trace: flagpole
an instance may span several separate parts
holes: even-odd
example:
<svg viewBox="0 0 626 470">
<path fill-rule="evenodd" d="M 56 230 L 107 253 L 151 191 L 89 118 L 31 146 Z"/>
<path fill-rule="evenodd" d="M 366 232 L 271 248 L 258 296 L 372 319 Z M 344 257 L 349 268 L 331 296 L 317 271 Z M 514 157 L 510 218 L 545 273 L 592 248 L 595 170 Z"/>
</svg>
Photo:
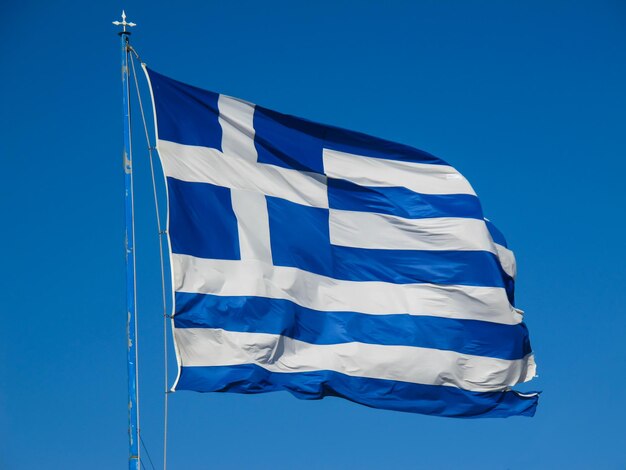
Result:
<svg viewBox="0 0 626 470">
<path fill-rule="evenodd" d="M 128 392 L 129 428 L 129 470 L 139 470 L 140 466 L 139 443 L 139 420 L 137 374 L 136 314 L 135 282 L 134 233 L 134 217 L 131 139 L 130 106 L 129 75 L 128 60 L 130 31 L 127 31 L 127 27 L 134 27 L 135 23 L 127 22 L 124 10 L 121 17 L 122 21 L 112 22 L 117 26 L 123 26 L 119 34 L 121 41 L 122 80 L 123 121 L 124 131 L 124 145 L 123 156 L 125 191 L 125 229 L 126 275 L 127 327 Z"/>
</svg>

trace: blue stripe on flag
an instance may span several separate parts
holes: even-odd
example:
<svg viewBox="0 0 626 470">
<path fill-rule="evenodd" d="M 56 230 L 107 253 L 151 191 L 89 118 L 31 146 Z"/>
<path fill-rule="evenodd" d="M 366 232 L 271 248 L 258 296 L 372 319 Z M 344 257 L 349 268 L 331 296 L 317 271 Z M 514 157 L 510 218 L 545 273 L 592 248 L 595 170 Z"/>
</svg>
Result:
<svg viewBox="0 0 626 470">
<path fill-rule="evenodd" d="M 504 236 L 500 230 L 489 220 L 485 220 L 488 230 L 494 242 L 505 247 L 508 247 L 507 242 Z"/>
<path fill-rule="evenodd" d="M 225 259 L 235 260 L 240 258 L 238 230 L 237 220 L 234 213 L 229 189 L 205 183 L 190 183 L 167 177 L 170 210 L 169 231 L 173 253 L 186 254 L 204 258 Z"/>
<path fill-rule="evenodd" d="M 158 73 L 148 69 L 155 105 L 157 118 L 159 139 L 165 140 L 182 144 L 203 146 L 221 150 L 222 131 L 219 121 L 218 99 L 219 94 L 191 86 L 164 76 Z"/>
<path fill-rule="evenodd" d="M 292 373 L 271 372 L 254 364 L 245 365 L 205 367 L 183 367 L 175 390 L 192 390 L 202 392 L 227 392 L 251 394 L 279 391 L 288 391 L 298 399 L 319 399 L 329 396 L 341 397 L 369 407 L 441 416 L 470 418 L 485 417 L 534 416 L 539 395 L 523 396 L 513 391 L 491 392 L 471 392 L 448 386 L 427 385 L 381 379 L 355 377 L 328 370 Z"/>
<path fill-rule="evenodd" d="M 334 264 L 331 277 L 339 279 L 361 281 L 372 281 L 377 280 L 399 284 L 418 283 L 455 284 L 494 287 L 505 287 L 510 298 L 513 281 L 502 269 L 497 257 L 492 253 L 484 251 L 443 251 L 370 249 L 336 246 L 332 246 Z"/>
<path fill-rule="evenodd" d="M 445 161 L 429 153 L 407 145 L 375 137 L 359 132 L 349 130 L 333 126 L 321 126 L 324 128 L 325 148 L 336 150 L 351 154 L 377 158 L 409 162 L 433 164 L 448 165 Z"/>
<path fill-rule="evenodd" d="M 403 187 L 366 187 L 341 179 L 328 178 L 328 195 L 330 208 L 344 210 L 382 213 L 412 219 L 442 217 L 455 217 L 483 219 L 482 209 L 478 197 L 468 194 L 457 194 L 435 195 L 417 193 Z"/>
<path fill-rule="evenodd" d="M 447 164 L 442 160 L 428 153 L 409 146 L 374 137 L 361 133 L 327 125 L 320 124 L 296 117 L 280 113 L 260 106 L 256 106 L 254 116 L 255 140 L 259 162 L 298 170 L 324 173 L 323 164 L 323 148 L 332 149 L 358 155 L 380 158 L 422 163 Z"/>
<path fill-rule="evenodd" d="M 420 347 L 454 351 L 461 353 L 512 360 L 521 359 L 531 352 L 527 329 L 524 324 L 506 325 L 475 320 L 467 320 L 403 314 L 374 315 L 352 312 L 331 312 L 314 310 L 300 306 L 288 300 L 243 296 L 221 296 L 176 292 L 177 311 L 174 320 L 176 328 L 217 328 L 229 331 L 276 334 L 313 344 L 335 344 L 349 342 Z"/>
</svg>

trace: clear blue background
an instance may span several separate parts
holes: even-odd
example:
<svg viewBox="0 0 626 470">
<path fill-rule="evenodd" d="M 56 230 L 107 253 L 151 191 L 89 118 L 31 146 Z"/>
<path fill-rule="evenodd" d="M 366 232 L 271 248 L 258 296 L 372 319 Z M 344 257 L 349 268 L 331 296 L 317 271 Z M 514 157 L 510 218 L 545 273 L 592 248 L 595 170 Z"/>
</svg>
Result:
<svg viewBox="0 0 626 470">
<path fill-rule="evenodd" d="M 153 69 L 189 83 L 242 98 L 282 111 L 411 144 L 442 157 L 465 174 L 477 190 L 487 214 L 507 236 L 519 259 L 518 304 L 525 312 L 539 366 L 539 378 L 520 390 L 544 390 L 536 417 L 499 420 L 454 420 L 370 409 L 337 399 L 303 402 L 283 393 L 254 396 L 181 392 L 170 396 L 169 466 L 173 469 L 263 468 L 593 469 L 626 468 L 626 388 L 625 233 L 626 3 L 618 1 L 562 1 L 208 2 L 180 0 L 167 5 L 152 1 L 104 2 L 2 2 L 0 44 L 1 271 L 0 384 L 0 469 L 109 469 L 126 467 L 127 441 L 122 142 L 119 40 L 111 23 L 124 7 L 137 26 L 131 41 Z M 137 242 L 143 435 L 155 466 L 161 466 L 163 350 L 156 231 L 144 138 L 138 125 L 136 135 Z"/>
</svg>

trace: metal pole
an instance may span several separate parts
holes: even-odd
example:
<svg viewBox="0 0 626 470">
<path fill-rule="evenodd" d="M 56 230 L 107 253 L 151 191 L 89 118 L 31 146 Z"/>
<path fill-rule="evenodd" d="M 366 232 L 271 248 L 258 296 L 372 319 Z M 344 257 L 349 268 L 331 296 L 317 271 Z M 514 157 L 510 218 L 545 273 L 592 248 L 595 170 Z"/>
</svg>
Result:
<svg viewBox="0 0 626 470">
<path fill-rule="evenodd" d="M 113 22 L 113 24 L 124 27 L 119 34 L 121 39 L 122 81 L 122 88 L 124 139 L 123 157 L 125 189 L 125 237 L 126 259 L 126 284 L 128 348 L 127 352 L 128 368 L 129 452 L 129 470 L 140 470 L 139 439 L 139 421 L 137 375 L 136 314 L 134 240 L 134 218 L 131 139 L 130 104 L 128 56 L 129 52 L 129 33 L 126 26 L 133 27 L 135 23 L 127 23 L 125 12 L 122 12 L 122 21 Z"/>
</svg>

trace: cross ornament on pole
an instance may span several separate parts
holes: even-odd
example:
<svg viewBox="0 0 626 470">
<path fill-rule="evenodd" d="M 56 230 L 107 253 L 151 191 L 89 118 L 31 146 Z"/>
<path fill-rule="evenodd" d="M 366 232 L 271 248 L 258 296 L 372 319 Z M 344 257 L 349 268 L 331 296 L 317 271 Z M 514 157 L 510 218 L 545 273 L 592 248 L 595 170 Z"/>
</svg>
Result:
<svg viewBox="0 0 626 470">
<path fill-rule="evenodd" d="M 123 28 L 122 33 L 127 33 L 126 27 L 132 27 L 136 26 L 136 24 L 132 22 L 126 22 L 126 15 L 124 10 L 123 10 L 121 15 L 122 21 L 115 21 L 111 23 L 115 25 L 124 27 Z"/>
</svg>

